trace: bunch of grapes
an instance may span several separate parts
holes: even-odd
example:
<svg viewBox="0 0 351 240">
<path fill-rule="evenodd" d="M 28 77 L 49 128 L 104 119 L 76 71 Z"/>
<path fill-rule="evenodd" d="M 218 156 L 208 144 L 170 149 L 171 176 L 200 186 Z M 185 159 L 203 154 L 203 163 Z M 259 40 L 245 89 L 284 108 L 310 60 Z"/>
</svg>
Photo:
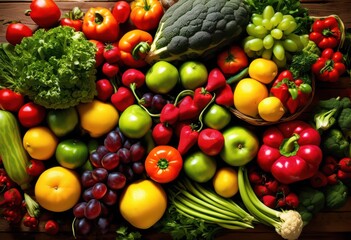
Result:
<svg viewBox="0 0 351 240">
<path fill-rule="evenodd" d="M 78 234 L 85 235 L 89 233 L 95 225 L 101 233 L 106 233 L 114 216 L 115 208 L 120 191 L 125 187 L 128 182 L 132 182 L 140 177 L 145 173 L 144 160 L 146 152 L 146 148 L 143 144 L 142 140 L 138 139 L 129 139 L 124 136 L 118 128 L 107 134 L 104 140 L 104 144 L 97 147 L 90 155 L 90 161 L 95 168 L 92 170 L 85 170 L 81 175 L 81 183 L 83 188 L 82 197 L 83 200 L 76 204 L 73 209 L 73 213 L 75 217 L 75 221 L 74 226 Z M 113 206 L 113 211 L 108 209 Z"/>
<path fill-rule="evenodd" d="M 249 35 L 244 39 L 243 46 L 245 52 L 251 57 L 261 57 L 274 60 L 279 66 L 286 66 L 287 52 L 293 53 L 299 51 L 301 51 L 308 42 L 308 35 L 302 35 L 300 36 L 294 33 L 298 26 L 295 19 L 292 15 L 284 15 L 280 12 L 276 12 L 271 5 L 267 5 L 262 14 L 252 14 L 251 21 L 247 26 L 246 31 Z"/>
<path fill-rule="evenodd" d="M 168 101 L 164 95 L 151 93 L 152 92 L 147 92 L 142 95 L 142 100 L 141 104 L 148 109 L 149 109 L 150 112 L 155 113 L 160 113 L 163 107 Z"/>
</svg>

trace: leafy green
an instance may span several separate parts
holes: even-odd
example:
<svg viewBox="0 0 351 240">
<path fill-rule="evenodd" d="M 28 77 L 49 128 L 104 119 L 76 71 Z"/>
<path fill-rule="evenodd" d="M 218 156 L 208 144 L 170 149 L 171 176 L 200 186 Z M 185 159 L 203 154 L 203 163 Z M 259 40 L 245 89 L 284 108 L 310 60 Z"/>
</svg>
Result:
<svg viewBox="0 0 351 240">
<path fill-rule="evenodd" d="M 95 82 L 96 78 L 95 59 L 96 46 L 87 40 L 82 32 L 76 32 L 72 28 L 60 26 L 49 30 L 40 29 L 35 32 L 32 37 L 24 38 L 21 43 L 12 48 L 5 44 L 2 45 L 0 51 L 0 86 L 9 88 L 15 91 L 23 94 L 36 103 L 47 108 L 60 109 L 71 107 L 83 102 L 90 102 L 96 94 Z"/>
<path fill-rule="evenodd" d="M 162 232 L 170 234 L 173 240 L 209 240 L 214 239 L 214 235 L 222 228 L 215 224 L 208 223 L 201 219 L 194 218 L 186 216 L 178 212 L 175 207 L 171 205 L 171 206 L 167 208 L 166 212 L 160 221 L 158 222 L 156 227 Z"/>
<path fill-rule="evenodd" d="M 310 30 L 310 27 L 313 22 L 308 13 L 308 9 L 302 6 L 299 0 L 245 0 L 246 4 L 250 6 L 252 13 L 256 13 L 261 14 L 266 6 L 270 5 L 274 8 L 275 12 L 281 12 L 285 15 L 292 15 L 295 19 L 298 25 L 297 29 L 293 32 L 299 35 L 304 34 L 308 34 Z"/>
<path fill-rule="evenodd" d="M 142 238 L 142 236 L 140 232 L 136 231 L 130 231 L 127 226 L 122 225 L 116 230 L 116 234 L 117 234 L 116 240 L 137 240 Z"/>
</svg>

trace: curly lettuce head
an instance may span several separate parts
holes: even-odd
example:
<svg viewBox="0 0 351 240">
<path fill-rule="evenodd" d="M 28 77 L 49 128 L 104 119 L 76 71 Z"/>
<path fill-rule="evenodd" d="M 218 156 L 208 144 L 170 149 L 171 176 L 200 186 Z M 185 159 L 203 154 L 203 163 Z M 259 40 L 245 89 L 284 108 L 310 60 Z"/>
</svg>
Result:
<svg viewBox="0 0 351 240">
<path fill-rule="evenodd" d="M 91 102 L 96 94 L 96 89 L 95 85 L 96 77 L 95 59 L 96 47 L 93 43 L 87 40 L 82 32 L 76 32 L 72 28 L 58 26 L 47 31 L 43 29 L 38 29 L 32 37 L 24 38 L 22 42 L 15 47 L 15 51 L 19 59 L 15 62 L 16 70 L 18 74 L 16 82 L 16 89 L 23 94 L 27 96 L 35 103 L 50 109 L 63 109 L 78 105 L 80 103 Z"/>
</svg>

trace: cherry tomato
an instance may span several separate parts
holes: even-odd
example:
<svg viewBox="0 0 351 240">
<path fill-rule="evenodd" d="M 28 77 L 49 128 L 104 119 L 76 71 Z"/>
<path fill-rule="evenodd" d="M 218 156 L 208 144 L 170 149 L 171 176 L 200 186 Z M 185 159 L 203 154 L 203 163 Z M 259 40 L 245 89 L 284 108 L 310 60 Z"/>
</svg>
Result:
<svg viewBox="0 0 351 240">
<path fill-rule="evenodd" d="M 6 35 L 6 39 L 10 44 L 15 45 L 21 43 L 21 42 L 24 37 L 28 37 L 33 35 L 32 29 L 30 28 L 26 25 L 22 23 L 16 22 L 18 23 L 11 23 L 7 26 Z"/>
<path fill-rule="evenodd" d="M 0 109 L 4 109 L 4 110 L 16 112 L 21 108 L 24 103 L 24 98 L 22 94 L 14 92 L 14 91 L 5 88 L 0 90 Z"/>
<path fill-rule="evenodd" d="M 18 118 L 21 125 L 25 127 L 30 128 L 36 126 L 38 126 L 44 119 L 46 115 L 46 109 L 42 106 L 39 105 L 32 102 L 28 102 L 22 106 L 18 112 Z"/>
<path fill-rule="evenodd" d="M 107 44 L 105 47 L 103 55 L 106 62 L 111 63 L 116 63 L 119 59 L 120 61 L 120 52 L 118 46 L 118 42 L 114 42 L 116 43 Z"/>
<path fill-rule="evenodd" d="M 112 10 L 112 13 L 115 18 L 116 19 L 118 23 L 123 23 L 127 21 L 129 17 L 131 10 L 131 8 L 128 2 L 124 1 L 117 1 L 114 6 Z"/>
<path fill-rule="evenodd" d="M 149 153 L 145 161 L 145 169 L 150 178 L 157 182 L 162 183 L 167 183 L 174 180 L 179 174 L 182 169 L 183 165 L 183 160 L 181 155 L 179 151 L 175 148 L 171 146 L 167 145 L 160 145 L 153 148 Z"/>
</svg>

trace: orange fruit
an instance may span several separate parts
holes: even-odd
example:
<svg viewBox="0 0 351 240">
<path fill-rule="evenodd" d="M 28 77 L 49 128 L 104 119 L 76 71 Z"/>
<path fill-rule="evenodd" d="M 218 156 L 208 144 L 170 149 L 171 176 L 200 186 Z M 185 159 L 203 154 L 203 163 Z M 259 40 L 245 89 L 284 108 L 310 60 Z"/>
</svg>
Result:
<svg viewBox="0 0 351 240">
<path fill-rule="evenodd" d="M 70 170 L 60 166 L 57 166 L 46 169 L 39 177 L 35 185 L 35 197 L 40 206 L 50 211 L 57 212 L 61 212 L 66 211 L 72 208 L 79 201 L 81 194 L 81 189 L 80 180 L 78 174 L 72 170 Z"/>
<path fill-rule="evenodd" d="M 237 110 L 246 115 L 253 117 L 257 117 L 258 113 L 258 104 L 265 98 L 269 95 L 268 89 L 266 85 L 254 79 L 250 78 L 245 78 L 240 80 L 235 87 L 234 92 L 234 105 Z"/>
<path fill-rule="evenodd" d="M 43 126 L 39 126 L 37 127 L 33 127 L 27 130 L 23 137 L 23 145 L 25 149 L 32 158 L 39 160 L 47 160 L 53 156 L 56 150 L 57 144 L 58 144 L 58 140 L 54 133 L 47 127 Z"/>
<path fill-rule="evenodd" d="M 270 83 L 274 80 L 278 73 L 278 67 L 276 63 L 272 60 L 267 59 L 263 58 L 257 58 L 252 61 L 249 65 L 249 74 L 250 78 L 252 78 L 261 82 L 265 84 L 269 84 Z"/>
</svg>

